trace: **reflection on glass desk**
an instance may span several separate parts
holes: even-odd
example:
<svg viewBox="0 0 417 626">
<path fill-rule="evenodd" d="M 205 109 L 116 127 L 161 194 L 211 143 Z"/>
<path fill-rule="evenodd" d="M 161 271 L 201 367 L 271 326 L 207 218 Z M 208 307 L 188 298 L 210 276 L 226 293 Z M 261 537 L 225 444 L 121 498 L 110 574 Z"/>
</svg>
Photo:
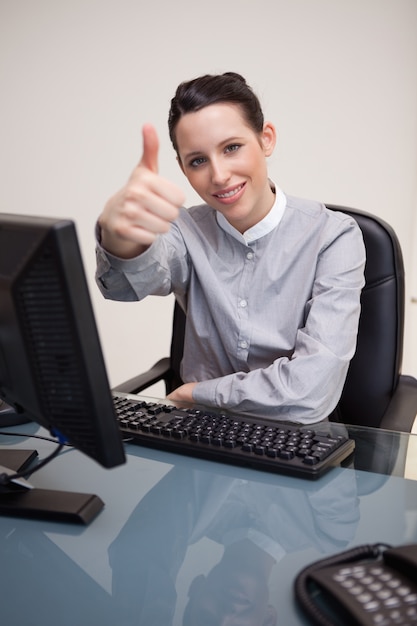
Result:
<svg viewBox="0 0 417 626">
<path fill-rule="evenodd" d="M 385 542 L 394 545 L 417 542 L 417 481 L 403 479 L 406 449 L 411 435 L 357 427 L 347 428 L 356 445 L 355 457 L 347 467 L 335 468 L 316 482 L 281 476 L 156 451 L 127 444 L 128 464 L 108 471 L 71 448 L 29 479 L 36 487 L 96 492 L 105 501 L 105 508 L 88 527 L 0 517 L 0 571 L 2 624 L 9 626 L 49 625 L 162 626 L 232 624 L 273 626 L 307 624 L 293 601 L 293 579 L 305 565 L 327 555 L 364 543 Z M 47 455 L 55 444 L 16 436 L 1 436 L 0 445 L 7 449 L 36 447 L 41 458 Z M 23 433 L 45 433 L 33 423 L 16 429 Z"/>
</svg>

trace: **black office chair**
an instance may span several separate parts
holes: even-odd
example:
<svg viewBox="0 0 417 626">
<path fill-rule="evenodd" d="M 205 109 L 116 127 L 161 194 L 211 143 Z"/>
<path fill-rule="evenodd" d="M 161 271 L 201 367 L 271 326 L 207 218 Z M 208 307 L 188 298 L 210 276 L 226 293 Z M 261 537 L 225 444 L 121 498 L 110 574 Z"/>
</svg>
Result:
<svg viewBox="0 0 417 626">
<path fill-rule="evenodd" d="M 367 256 L 364 287 L 361 300 L 362 305 L 356 352 L 350 364 L 346 381 L 335 415 L 342 423 L 378 427 L 406 432 L 410 432 L 417 413 L 417 381 L 414 377 L 402 375 L 401 370 L 403 349 L 404 309 L 405 292 L 403 259 L 399 242 L 393 229 L 380 218 L 354 209 L 333 205 L 326 205 L 330 209 L 350 214 L 358 223 L 363 233 Z M 185 315 L 179 306 L 175 303 L 170 357 L 161 359 L 150 370 L 117 386 L 115 390 L 138 394 L 158 381 L 164 380 L 167 394 L 183 383 L 180 377 L 180 366 L 183 350 Z"/>
</svg>

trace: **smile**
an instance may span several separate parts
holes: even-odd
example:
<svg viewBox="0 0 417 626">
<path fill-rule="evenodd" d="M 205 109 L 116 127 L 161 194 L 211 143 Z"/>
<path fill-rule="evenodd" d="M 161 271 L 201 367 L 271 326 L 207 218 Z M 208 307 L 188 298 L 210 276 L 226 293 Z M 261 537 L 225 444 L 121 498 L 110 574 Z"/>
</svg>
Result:
<svg viewBox="0 0 417 626">
<path fill-rule="evenodd" d="M 240 185 L 234 189 L 224 193 L 213 194 L 215 195 L 215 197 L 222 199 L 230 198 L 236 195 L 244 186 L 244 184 L 242 184 Z"/>
</svg>

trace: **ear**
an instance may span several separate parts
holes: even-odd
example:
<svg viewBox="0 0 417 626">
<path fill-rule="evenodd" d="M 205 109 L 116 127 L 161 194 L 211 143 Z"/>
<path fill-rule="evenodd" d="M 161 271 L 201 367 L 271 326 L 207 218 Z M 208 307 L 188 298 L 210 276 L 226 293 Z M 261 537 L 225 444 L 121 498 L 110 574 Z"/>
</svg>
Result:
<svg viewBox="0 0 417 626">
<path fill-rule="evenodd" d="M 271 156 L 274 150 L 276 143 L 276 130 L 274 125 L 270 122 L 265 122 L 262 133 L 262 145 L 266 156 Z"/>
</svg>

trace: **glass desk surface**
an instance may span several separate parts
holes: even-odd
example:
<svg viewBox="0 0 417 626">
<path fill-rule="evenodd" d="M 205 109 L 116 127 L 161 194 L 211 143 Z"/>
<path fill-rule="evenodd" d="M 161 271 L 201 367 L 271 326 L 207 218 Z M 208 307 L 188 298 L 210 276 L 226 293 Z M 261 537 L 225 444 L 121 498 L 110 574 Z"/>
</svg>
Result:
<svg viewBox="0 0 417 626">
<path fill-rule="evenodd" d="M 126 444 L 127 464 L 108 471 L 78 452 L 70 448 L 30 478 L 32 484 L 41 488 L 96 493 L 106 504 L 102 512 L 86 527 L 50 522 L 0 517 L 0 556 L 1 622 L 7 626 L 52 625 L 164 626 L 229 624 L 287 626 L 309 623 L 299 611 L 293 596 L 293 579 L 309 563 L 357 545 L 382 542 L 394 545 L 417 542 L 417 481 L 404 479 L 405 455 L 412 435 L 359 427 L 347 427 L 356 444 L 355 458 L 347 467 L 335 468 L 316 482 L 194 459 Z M 9 434 L 0 438 L 1 448 L 36 448 L 41 458 L 51 452 L 56 444 Z M 33 423 L 4 430 L 8 432 L 46 434 Z"/>
</svg>

